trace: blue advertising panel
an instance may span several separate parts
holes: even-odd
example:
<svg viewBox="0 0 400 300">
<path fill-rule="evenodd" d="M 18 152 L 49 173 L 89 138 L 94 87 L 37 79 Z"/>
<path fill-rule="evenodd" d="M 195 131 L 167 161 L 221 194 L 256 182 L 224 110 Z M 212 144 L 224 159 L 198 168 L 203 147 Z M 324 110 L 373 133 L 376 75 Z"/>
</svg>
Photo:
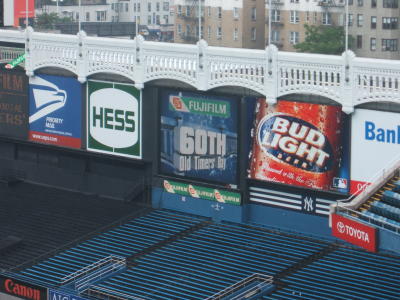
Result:
<svg viewBox="0 0 400 300">
<path fill-rule="evenodd" d="M 86 299 L 73 295 L 66 294 L 55 290 L 49 289 L 48 298 L 48 300 L 84 300 Z"/>
<path fill-rule="evenodd" d="M 29 140 L 37 142 L 75 148 L 81 148 L 81 127 L 82 105 L 82 89 L 81 85 L 75 78 L 47 75 L 36 75 L 30 79 L 29 94 L 30 115 L 29 118 Z"/>
<path fill-rule="evenodd" d="M 233 99 L 225 97 L 199 94 L 200 93 L 163 91 L 161 101 L 161 154 L 160 169 L 162 173 L 206 180 L 221 183 L 235 185 L 237 180 L 237 105 Z"/>
</svg>

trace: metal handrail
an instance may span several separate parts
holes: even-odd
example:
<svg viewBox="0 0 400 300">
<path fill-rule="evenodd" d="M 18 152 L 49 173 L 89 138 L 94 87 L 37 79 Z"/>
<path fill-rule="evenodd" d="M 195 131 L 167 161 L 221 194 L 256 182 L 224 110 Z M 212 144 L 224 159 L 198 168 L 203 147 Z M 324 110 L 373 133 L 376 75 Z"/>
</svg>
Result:
<svg viewBox="0 0 400 300">
<path fill-rule="evenodd" d="M 121 261 L 125 261 L 125 257 L 113 256 L 115 255 L 111 255 L 109 256 L 101 259 L 92 264 L 88 265 L 81 269 L 64 277 L 60 280 L 61 285 L 63 285 L 79 277 L 103 266 L 107 264 L 111 263 L 115 261 L 119 262 Z"/>
<path fill-rule="evenodd" d="M 95 286 L 91 286 L 87 291 L 87 292 L 90 297 L 90 292 L 92 291 L 96 293 L 98 293 L 104 296 L 107 296 L 108 299 L 117 299 L 124 300 L 128 299 L 135 300 L 145 300 L 142 298 L 130 295 L 120 292 L 112 290 L 103 287 Z"/>
<path fill-rule="evenodd" d="M 369 193 L 369 191 L 375 188 L 377 184 L 375 182 L 379 183 L 389 180 L 387 179 L 395 174 L 393 174 L 396 170 L 400 169 L 400 155 L 396 155 L 383 169 L 380 170 L 368 179 L 366 183 L 361 187 L 362 192 L 358 194 L 355 194 L 351 195 L 346 199 L 341 199 L 337 200 L 337 203 L 348 203 L 354 199 L 355 199 Z M 374 182 L 374 184 L 370 184 L 367 182 Z"/>
<path fill-rule="evenodd" d="M 205 299 L 203 300 L 220 300 L 237 291 L 242 288 L 246 285 L 255 281 L 258 280 L 264 281 L 264 284 L 271 284 L 272 286 L 273 280 L 273 276 L 257 273 L 255 273 L 234 284 L 228 287 Z M 258 284 L 257 286 L 253 286 L 252 288 L 259 288 Z M 250 292 L 251 291 L 246 291 L 246 293 Z"/>
<path fill-rule="evenodd" d="M 75 290 L 76 290 L 80 291 L 85 289 L 88 285 L 95 280 L 102 278 L 107 274 L 118 271 L 125 267 L 126 267 L 126 258 L 122 257 L 119 257 L 113 256 L 109 262 L 110 264 L 103 268 L 104 265 L 100 266 L 94 271 L 90 273 L 86 276 L 80 278 L 75 281 Z"/>
<path fill-rule="evenodd" d="M 382 228 L 387 229 L 385 226 L 394 228 L 396 233 L 400 234 L 400 226 L 395 225 L 390 223 L 383 220 L 380 220 L 376 218 L 369 216 L 366 215 L 361 212 L 345 207 L 337 207 L 336 213 L 337 212 L 345 212 L 346 215 L 349 215 L 354 214 L 358 216 L 363 218 L 362 220 L 372 225 L 374 225 Z M 368 220 L 368 221 L 364 219 L 365 218 L 369 219 Z M 375 224 L 377 223 L 381 223 L 379 225 Z"/>
</svg>

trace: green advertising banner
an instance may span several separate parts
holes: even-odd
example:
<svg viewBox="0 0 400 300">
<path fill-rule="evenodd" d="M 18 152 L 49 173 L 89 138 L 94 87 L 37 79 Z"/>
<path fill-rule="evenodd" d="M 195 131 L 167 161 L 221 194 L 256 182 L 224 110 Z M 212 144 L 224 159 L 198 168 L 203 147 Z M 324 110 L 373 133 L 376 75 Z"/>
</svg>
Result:
<svg viewBox="0 0 400 300">
<path fill-rule="evenodd" d="M 141 129 L 141 92 L 132 85 L 108 82 L 96 81 L 88 81 L 87 90 L 88 107 L 87 110 L 88 117 L 87 118 L 87 148 L 92 151 L 140 159 L 142 156 L 141 138 L 142 134 Z"/>
<path fill-rule="evenodd" d="M 16 66 L 20 64 L 24 61 L 25 61 L 26 55 L 27 54 L 24 54 L 20 56 L 13 60 L 9 63 L 5 65 L 5 68 L 8 69 L 12 69 Z"/>
<path fill-rule="evenodd" d="M 164 190 L 169 193 L 176 194 L 213 201 L 235 205 L 241 205 L 241 197 L 239 193 L 216 189 L 204 187 L 178 182 L 167 180 L 163 181 Z"/>
</svg>

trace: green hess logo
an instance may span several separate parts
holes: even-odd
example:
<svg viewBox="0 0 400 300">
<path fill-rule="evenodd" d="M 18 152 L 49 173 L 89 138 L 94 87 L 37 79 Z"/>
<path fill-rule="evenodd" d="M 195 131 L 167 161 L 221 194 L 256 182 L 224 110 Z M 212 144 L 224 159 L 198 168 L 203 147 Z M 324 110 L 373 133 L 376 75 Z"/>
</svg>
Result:
<svg viewBox="0 0 400 300">
<path fill-rule="evenodd" d="M 88 142 L 88 148 L 95 151 L 102 152 L 110 152 L 119 155 L 141 158 L 141 149 L 140 140 L 141 136 L 140 127 L 140 93 L 132 86 L 123 86 L 123 90 L 117 87 L 121 85 L 93 82 L 89 82 L 88 129 L 89 127 Z"/>
</svg>

